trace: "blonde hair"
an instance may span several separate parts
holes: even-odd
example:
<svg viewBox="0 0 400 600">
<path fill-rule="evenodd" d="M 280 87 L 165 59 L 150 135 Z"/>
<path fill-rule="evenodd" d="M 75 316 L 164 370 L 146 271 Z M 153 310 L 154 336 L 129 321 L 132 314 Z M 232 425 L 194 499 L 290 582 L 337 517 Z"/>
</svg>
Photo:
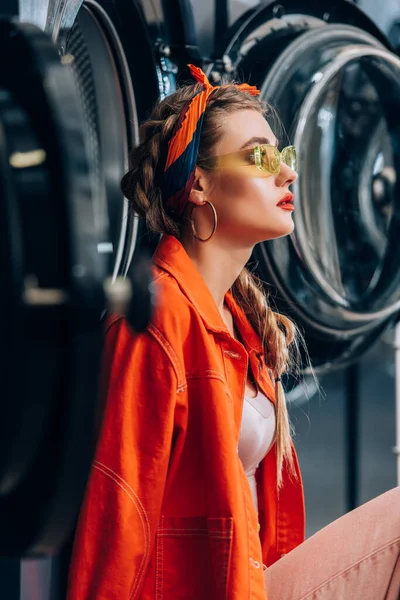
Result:
<svg viewBox="0 0 400 600">
<path fill-rule="evenodd" d="M 140 127 L 140 144 L 132 150 L 129 159 L 129 170 L 122 179 L 121 188 L 126 198 L 130 201 L 131 209 L 144 219 L 150 231 L 170 234 L 179 238 L 183 232 L 184 220 L 176 221 L 165 211 L 157 181 L 160 176 L 158 169 L 166 152 L 168 142 L 185 104 L 203 87 L 198 83 L 181 88 L 155 106 L 149 118 Z M 243 269 L 232 287 L 232 294 L 259 336 L 265 350 L 266 364 L 274 379 L 280 379 L 281 375 L 294 367 L 298 364 L 298 344 L 299 334 L 293 322 L 285 316 L 273 311 L 269 305 L 262 282 L 246 268 Z M 253 97 L 239 90 L 233 85 L 226 85 L 215 90 L 210 96 L 205 114 L 202 129 L 199 156 L 210 156 L 212 149 L 223 134 L 224 117 L 239 110 L 252 109 L 264 115 L 269 112 L 269 107 L 258 97 Z M 277 485 L 279 490 L 282 484 L 282 470 L 285 461 L 291 476 L 296 477 L 292 446 L 292 439 L 285 397 L 281 381 L 275 382 L 276 404 Z"/>
</svg>

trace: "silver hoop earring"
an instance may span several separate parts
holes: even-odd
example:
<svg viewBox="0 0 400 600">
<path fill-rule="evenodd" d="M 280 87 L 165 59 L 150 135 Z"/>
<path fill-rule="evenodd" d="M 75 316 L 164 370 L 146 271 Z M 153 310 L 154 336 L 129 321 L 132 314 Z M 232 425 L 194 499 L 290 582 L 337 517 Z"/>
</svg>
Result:
<svg viewBox="0 0 400 600">
<path fill-rule="evenodd" d="M 193 206 L 190 217 L 193 236 L 197 239 L 202 242 L 206 242 L 209 241 L 214 234 L 216 230 L 217 226 L 217 214 L 215 208 L 211 202 L 205 199 L 205 203 L 209 205 L 211 208 L 213 212 L 213 216 L 214 220 L 213 228 L 211 234 L 206 238 L 202 238 L 197 234 L 194 223 L 192 217 L 193 212 L 196 208 L 200 208 L 199 207 L 198 205 L 193 205 Z"/>
</svg>

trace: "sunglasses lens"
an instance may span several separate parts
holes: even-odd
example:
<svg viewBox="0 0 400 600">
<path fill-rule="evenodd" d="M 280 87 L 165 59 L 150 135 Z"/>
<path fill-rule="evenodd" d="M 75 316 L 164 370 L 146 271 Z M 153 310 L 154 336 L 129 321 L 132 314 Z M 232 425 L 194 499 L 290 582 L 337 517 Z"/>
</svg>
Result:
<svg viewBox="0 0 400 600">
<path fill-rule="evenodd" d="M 264 170 L 272 174 L 276 174 L 279 172 L 280 164 L 280 155 L 279 151 L 275 148 L 271 146 L 263 146 L 261 150 L 262 162 L 262 166 Z"/>
<path fill-rule="evenodd" d="M 282 161 L 292 169 L 296 171 L 297 169 L 297 157 L 296 150 L 293 146 L 289 146 L 289 147 L 283 149 L 282 154 Z"/>
</svg>

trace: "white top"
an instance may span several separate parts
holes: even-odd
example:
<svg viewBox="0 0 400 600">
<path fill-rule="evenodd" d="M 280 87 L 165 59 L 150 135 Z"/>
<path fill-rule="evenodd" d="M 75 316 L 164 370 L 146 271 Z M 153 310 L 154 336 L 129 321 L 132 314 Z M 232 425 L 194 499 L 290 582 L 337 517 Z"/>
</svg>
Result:
<svg viewBox="0 0 400 600">
<path fill-rule="evenodd" d="M 244 401 L 240 435 L 238 447 L 238 454 L 240 458 L 250 485 L 256 510 L 258 510 L 257 492 L 255 474 L 257 468 L 262 460 L 268 452 L 274 439 L 275 434 L 276 422 L 275 409 L 273 404 L 260 390 L 255 398 L 249 398 L 245 397 Z"/>
</svg>

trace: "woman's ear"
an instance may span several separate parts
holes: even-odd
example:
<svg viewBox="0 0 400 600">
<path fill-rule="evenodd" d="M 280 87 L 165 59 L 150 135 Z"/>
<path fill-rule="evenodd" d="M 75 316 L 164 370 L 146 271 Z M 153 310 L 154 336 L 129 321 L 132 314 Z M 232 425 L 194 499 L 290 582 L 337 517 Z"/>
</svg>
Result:
<svg viewBox="0 0 400 600">
<path fill-rule="evenodd" d="M 196 166 L 194 180 L 189 196 L 188 200 L 194 204 L 199 205 L 204 204 L 207 198 L 210 185 L 209 180 L 204 170 Z"/>
</svg>

